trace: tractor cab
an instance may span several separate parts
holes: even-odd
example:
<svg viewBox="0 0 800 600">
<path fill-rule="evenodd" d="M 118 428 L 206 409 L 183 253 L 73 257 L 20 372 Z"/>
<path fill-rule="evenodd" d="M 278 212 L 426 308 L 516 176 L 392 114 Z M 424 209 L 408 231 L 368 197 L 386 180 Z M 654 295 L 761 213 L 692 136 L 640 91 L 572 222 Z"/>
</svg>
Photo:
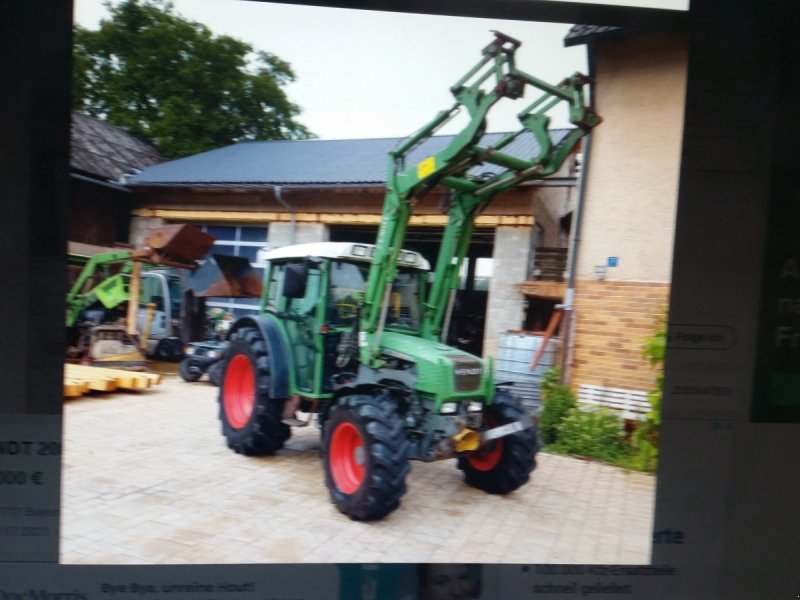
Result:
<svg viewBox="0 0 800 600">
<path fill-rule="evenodd" d="M 331 395 L 339 383 L 356 375 L 358 354 L 358 323 L 363 304 L 370 267 L 375 248 L 372 244 L 321 242 L 289 246 L 266 252 L 261 255 L 267 263 L 262 311 L 277 315 L 291 343 L 290 374 L 294 389 L 306 396 Z M 421 330 L 424 294 L 430 264 L 419 253 L 404 250 L 398 262 L 398 268 L 390 294 L 384 321 L 386 330 L 418 337 Z"/>
</svg>

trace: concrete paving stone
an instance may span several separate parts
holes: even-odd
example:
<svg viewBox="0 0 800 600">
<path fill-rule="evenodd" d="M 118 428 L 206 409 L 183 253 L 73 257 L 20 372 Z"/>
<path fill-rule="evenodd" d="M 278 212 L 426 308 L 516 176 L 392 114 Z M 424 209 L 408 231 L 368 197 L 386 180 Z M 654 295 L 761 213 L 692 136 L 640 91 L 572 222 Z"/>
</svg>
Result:
<svg viewBox="0 0 800 600">
<path fill-rule="evenodd" d="M 533 530 L 526 530 L 524 536 L 520 536 L 517 546 L 523 552 L 524 548 L 530 546 L 543 546 L 552 547 L 558 539 L 558 535 L 549 532 Z"/>
<path fill-rule="evenodd" d="M 639 550 L 628 550 L 623 548 L 620 553 L 618 563 L 619 564 L 645 565 L 651 563 L 650 553 L 649 548 L 647 552 L 643 552 Z"/>
<path fill-rule="evenodd" d="M 191 529 L 175 529 L 170 534 L 170 538 L 175 541 L 181 543 L 194 546 L 196 544 L 208 538 L 206 531 Z"/>
<path fill-rule="evenodd" d="M 454 461 L 413 465 L 401 508 L 384 521 L 367 524 L 353 522 L 330 505 L 319 455 L 319 433 L 314 426 L 295 431 L 286 448 L 273 457 L 249 458 L 230 452 L 219 433 L 215 387 L 205 384 L 190 385 L 168 375 L 160 385 L 138 394 L 119 393 L 76 399 L 65 404 L 65 445 L 62 505 L 63 563 L 130 564 L 157 561 L 204 563 L 231 562 L 287 562 L 286 554 L 301 562 L 366 561 L 416 562 L 428 560 L 532 562 L 576 562 L 570 536 L 581 535 L 606 539 L 608 560 L 649 553 L 655 478 L 567 457 L 542 453 L 530 483 L 507 497 L 492 496 L 466 486 Z M 613 536 L 622 527 L 636 543 Z"/>
<path fill-rule="evenodd" d="M 502 556 L 497 553 L 482 549 L 479 554 L 477 562 L 482 563 L 497 563 L 502 562 Z"/>
</svg>

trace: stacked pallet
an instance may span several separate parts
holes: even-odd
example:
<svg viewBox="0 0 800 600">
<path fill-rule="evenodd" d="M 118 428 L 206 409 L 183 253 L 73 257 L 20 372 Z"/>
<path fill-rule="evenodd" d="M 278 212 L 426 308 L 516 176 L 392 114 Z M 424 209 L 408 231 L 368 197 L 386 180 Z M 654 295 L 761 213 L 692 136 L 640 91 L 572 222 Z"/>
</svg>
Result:
<svg viewBox="0 0 800 600">
<path fill-rule="evenodd" d="M 146 389 L 161 382 L 161 374 L 129 371 L 118 369 L 72 364 L 66 364 L 64 374 L 64 398 L 80 396 L 90 391 L 109 392 L 120 390 L 137 390 Z"/>
</svg>

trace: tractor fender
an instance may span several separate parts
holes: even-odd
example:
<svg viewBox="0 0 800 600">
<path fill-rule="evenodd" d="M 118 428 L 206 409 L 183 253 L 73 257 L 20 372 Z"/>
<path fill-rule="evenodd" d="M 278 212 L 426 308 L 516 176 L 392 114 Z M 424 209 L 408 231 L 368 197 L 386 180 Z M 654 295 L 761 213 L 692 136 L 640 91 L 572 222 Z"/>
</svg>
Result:
<svg viewBox="0 0 800 600">
<path fill-rule="evenodd" d="M 343 385 L 335 390 L 334 395 L 334 400 L 338 401 L 341 397 L 358 394 L 364 394 L 371 395 L 376 393 L 380 393 L 386 390 L 386 386 L 371 382 L 367 383 L 360 382 L 352 385 L 348 384 Z"/>
<path fill-rule="evenodd" d="M 414 392 L 402 383 L 390 380 L 382 380 L 380 381 L 363 381 L 352 384 L 346 384 L 338 388 L 334 394 L 334 401 L 338 401 L 343 396 L 360 394 L 371 395 L 381 395 L 398 403 L 400 402 L 400 396 L 409 396 Z"/>
<path fill-rule="evenodd" d="M 236 320 L 228 333 L 229 338 L 235 331 L 244 327 L 253 327 L 259 331 L 266 345 L 268 358 L 270 362 L 269 395 L 273 398 L 285 398 L 290 395 L 289 388 L 290 356 L 285 343 L 285 338 L 278 324 L 268 315 L 262 314 L 251 316 L 243 316 Z"/>
</svg>

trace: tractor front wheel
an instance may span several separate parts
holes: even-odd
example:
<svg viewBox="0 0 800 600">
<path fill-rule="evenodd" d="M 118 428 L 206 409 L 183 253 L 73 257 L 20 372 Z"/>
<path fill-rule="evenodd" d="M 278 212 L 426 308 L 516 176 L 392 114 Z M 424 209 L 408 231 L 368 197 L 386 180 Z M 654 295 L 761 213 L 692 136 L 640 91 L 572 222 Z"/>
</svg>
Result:
<svg viewBox="0 0 800 600">
<path fill-rule="evenodd" d="M 192 364 L 192 356 L 188 356 L 181 360 L 179 367 L 179 373 L 182 379 L 187 382 L 196 382 L 202 377 L 203 371 L 195 365 Z"/>
<path fill-rule="evenodd" d="M 272 398 L 269 394 L 270 362 L 265 342 L 256 328 L 244 327 L 234 333 L 222 359 L 224 363 L 219 388 L 219 417 L 222 424 L 222 431 L 229 447 L 238 453 L 251 456 L 274 454 L 290 436 L 290 427 L 281 420 L 285 399 Z"/>
<path fill-rule="evenodd" d="M 221 384 L 223 367 L 224 363 L 220 360 L 219 360 L 208 367 L 207 372 L 209 381 L 215 386 L 220 387 Z"/>
<path fill-rule="evenodd" d="M 464 472 L 464 479 L 467 484 L 492 494 L 504 494 L 512 492 L 527 482 L 530 474 L 536 466 L 535 456 L 538 449 L 535 431 L 531 429 L 526 429 L 490 442 L 486 447 L 458 459 L 458 468 Z M 486 427 L 490 428 L 518 421 L 524 417 L 524 413 L 513 397 L 503 392 L 497 392 L 493 404 L 485 409 L 484 418 Z"/>
<path fill-rule="evenodd" d="M 340 511 L 354 520 L 365 521 L 381 519 L 396 509 L 406 489 L 405 479 L 410 469 L 408 458 L 408 444 L 401 419 L 393 402 L 368 395 L 355 395 L 342 398 L 332 407 L 324 425 L 323 434 L 322 456 L 327 486 L 333 503 Z"/>
</svg>

